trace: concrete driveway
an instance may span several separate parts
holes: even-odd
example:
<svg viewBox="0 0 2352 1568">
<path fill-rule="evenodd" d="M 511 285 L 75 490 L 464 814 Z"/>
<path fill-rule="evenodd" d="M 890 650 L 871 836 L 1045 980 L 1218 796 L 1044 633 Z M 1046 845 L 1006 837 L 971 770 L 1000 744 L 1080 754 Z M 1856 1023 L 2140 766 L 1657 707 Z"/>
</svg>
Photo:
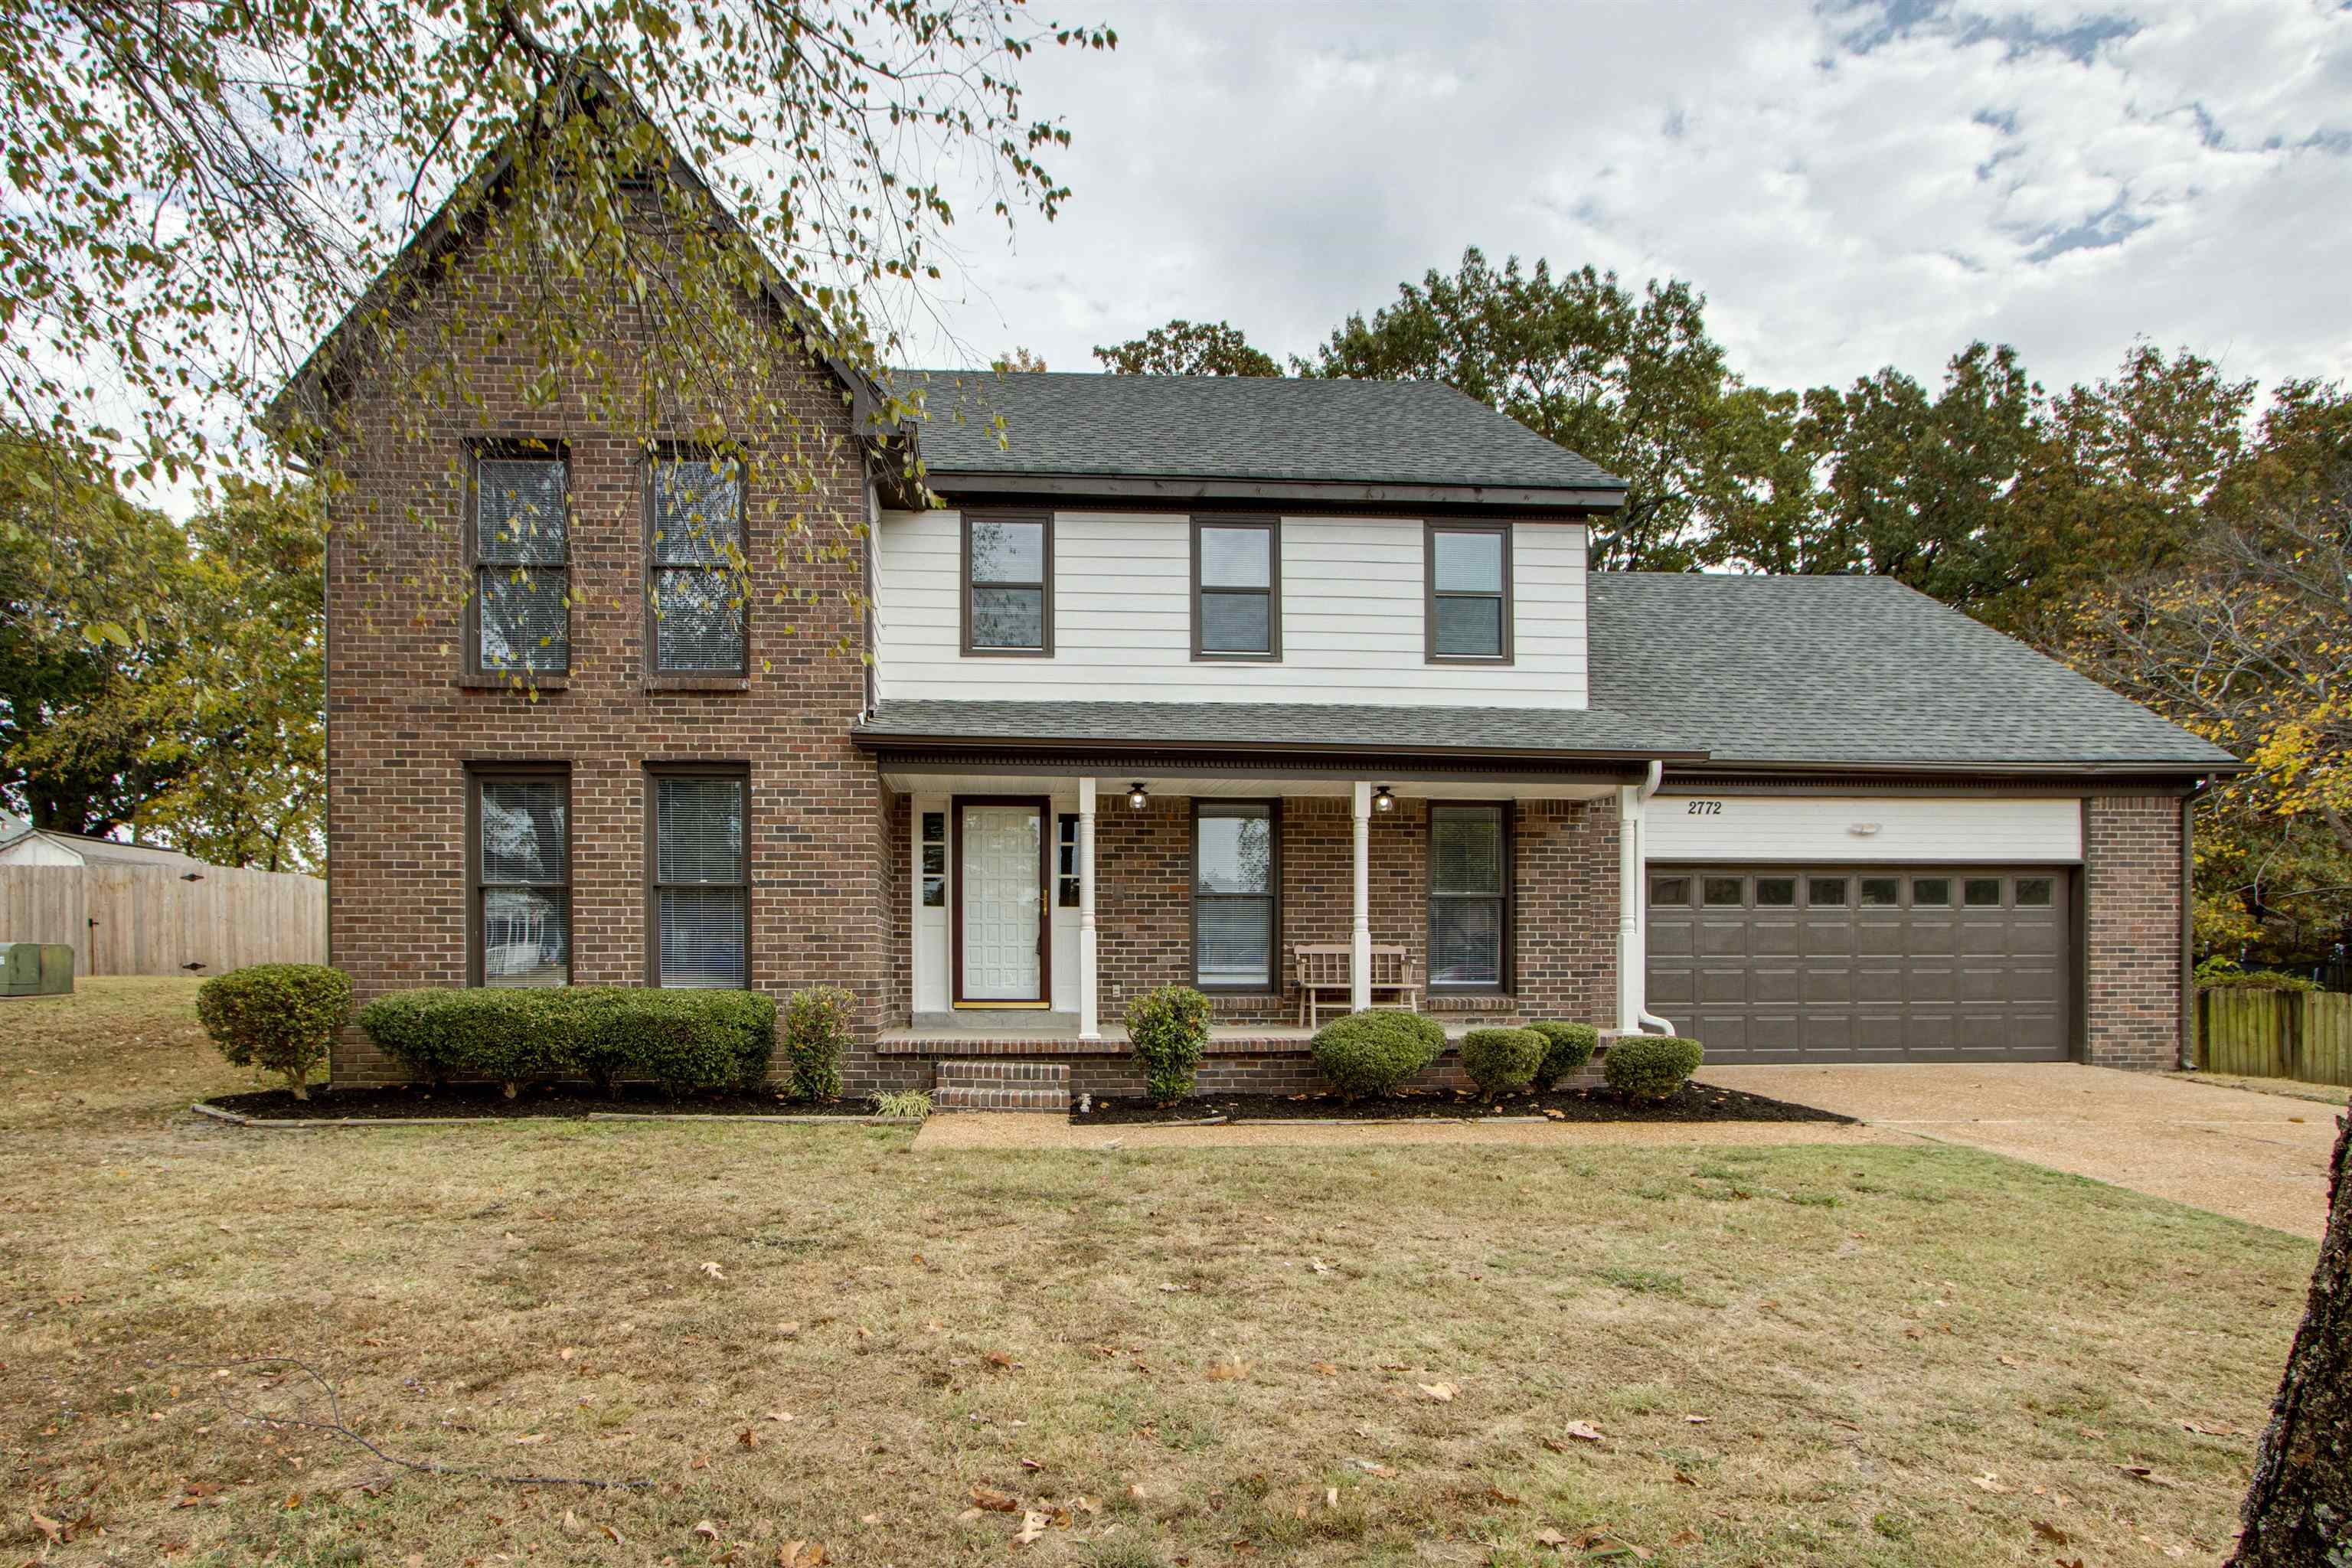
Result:
<svg viewBox="0 0 2352 1568">
<path fill-rule="evenodd" d="M 1987 1150 L 2294 1234 L 2317 1237 L 2326 1220 L 2326 1167 L 2336 1135 L 2336 1109 L 2325 1103 L 2071 1063 L 1967 1065 L 1709 1066 L 1698 1075 L 1705 1081 L 1839 1111 L 1884 1129 Z"/>
</svg>

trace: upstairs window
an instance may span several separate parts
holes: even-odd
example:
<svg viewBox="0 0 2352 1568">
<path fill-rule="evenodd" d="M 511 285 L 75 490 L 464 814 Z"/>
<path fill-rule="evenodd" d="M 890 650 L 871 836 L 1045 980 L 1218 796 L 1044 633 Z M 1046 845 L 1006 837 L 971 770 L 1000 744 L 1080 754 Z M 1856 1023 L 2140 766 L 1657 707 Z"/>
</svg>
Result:
<svg viewBox="0 0 2352 1568">
<path fill-rule="evenodd" d="M 744 675 L 748 673 L 742 473 L 733 458 L 680 455 L 657 458 L 652 464 L 649 488 L 649 642 L 656 674 Z"/>
<path fill-rule="evenodd" d="M 1425 535 L 1425 654 L 1430 663 L 1507 663 L 1512 660 L 1512 612 L 1509 530 L 1507 525 L 1430 523 Z"/>
<path fill-rule="evenodd" d="M 652 775 L 653 814 L 651 899 L 656 929 L 652 984 L 667 987 L 741 988 L 748 985 L 747 775 L 740 768 L 664 770 Z"/>
<path fill-rule="evenodd" d="M 568 476 L 565 458 L 552 447 L 500 448 L 476 453 L 470 542 L 474 578 L 469 643 L 470 667 L 478 674 L 559 674 L 569 670 Z"/>
<path fill-rule="evenodd" d="M 1193 596 L 1193 657 L 1202 659 L 1278 659 L 1280 651 L 1279 523 L 1274 520 L 1194 520 L 1192 531 Z"/>
<path fill-rule="evenodd" d="M 571 970 L 569 780 L 565 771 L 553 768 L 478 770 L 471 774 L 471 979 L 486 987 L 558 986 L 569 984 Z"/>
<path fill-rule="evenodd" d="M 1052 532 L 1050 521 L 1043 517 L 966 516 L 963 530 L 963 576 L 962 650 L 965 654 L 1050 656 L 1053 650 Z"/>
</svg>

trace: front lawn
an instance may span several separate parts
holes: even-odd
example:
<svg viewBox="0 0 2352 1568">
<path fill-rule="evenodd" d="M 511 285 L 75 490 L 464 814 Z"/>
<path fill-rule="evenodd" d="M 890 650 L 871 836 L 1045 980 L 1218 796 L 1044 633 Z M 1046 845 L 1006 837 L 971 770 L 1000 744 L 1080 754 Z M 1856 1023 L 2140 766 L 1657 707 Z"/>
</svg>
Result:
<svg viewBox="0 0 2352 1568">
<path fill-rule="evenodd" d="M 309 1132 L 233 1130 L 185 1115 L 190 1098 L 244 1088 L 194 1027 L 192 984 L 86 980 L 82 995 L 0 1005 L 0 1150 L 7 1290 L 0 1392 L 17 1494 L 0 1540 L 16 1556 L 176 1563 L 778 1563 L 790 1542 L 822 1542 L 825 1563 L 1143 1564 L 1632 1562 L 1637 1546 L 1660 1563 L 2097 1564 L 2212 1560 L 2228 1546 L 2252 1444 L 2302 1304 L 2312 1244 L 1958 1148 L 1620 1149 L 1445 1147 L 1133 1153 L 918 1153 L 898 1128 L 566 1121 Z M 405 1472 L 320 1431 L 266 1430 L 228 1415 L 225 1402 L 327 1419 L 287 1367 L 227 1363 L 297 1355 L 334 1383 L 347 1423 L 393 1455 L 493 1471 L 649 1479 L 637 1490 L 530 1486 Z"/>
</svg>

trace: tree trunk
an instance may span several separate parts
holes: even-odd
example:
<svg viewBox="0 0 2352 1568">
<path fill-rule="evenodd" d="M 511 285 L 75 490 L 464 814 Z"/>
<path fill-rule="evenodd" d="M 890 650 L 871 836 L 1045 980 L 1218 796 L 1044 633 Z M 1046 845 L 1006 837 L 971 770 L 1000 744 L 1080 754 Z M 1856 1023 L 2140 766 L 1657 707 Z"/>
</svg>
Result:
<svg viewBox="0 0 2352 1568">
<path fill-rule="evenodd" d="M 2272 1415 L 2257 1450 L 2253 1475 L 2243 1504 L 2243 1529 L 2232 1568 L 2331 1568 L 2352 1562 L 2352 1181 L 2347 1181 L 2347 1159 L 2352 1159 L 2352 1114 L 2341 1119 L 2331 1167 L 2330 1217 L 2310 1289 L 2305 1318 L 2294 1342 Z"/>
</svg>

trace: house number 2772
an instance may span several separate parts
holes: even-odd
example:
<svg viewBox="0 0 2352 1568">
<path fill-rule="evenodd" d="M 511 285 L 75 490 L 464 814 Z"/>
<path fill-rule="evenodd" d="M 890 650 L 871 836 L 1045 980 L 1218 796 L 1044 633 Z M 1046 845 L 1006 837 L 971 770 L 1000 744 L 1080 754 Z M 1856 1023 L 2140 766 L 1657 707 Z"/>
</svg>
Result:
<svg viewBox="0 0 2352 1568">
<path fill-rule="evenodd" d="M 1719 800 L 1708 799 L 1692 799 L 1686 805 L 1686 814 L 1696 816 L 1717 816 L 1721 814 L 1723 803 Z"/>
</svg>

